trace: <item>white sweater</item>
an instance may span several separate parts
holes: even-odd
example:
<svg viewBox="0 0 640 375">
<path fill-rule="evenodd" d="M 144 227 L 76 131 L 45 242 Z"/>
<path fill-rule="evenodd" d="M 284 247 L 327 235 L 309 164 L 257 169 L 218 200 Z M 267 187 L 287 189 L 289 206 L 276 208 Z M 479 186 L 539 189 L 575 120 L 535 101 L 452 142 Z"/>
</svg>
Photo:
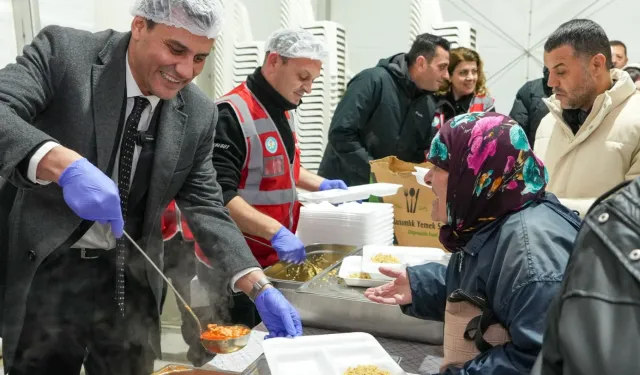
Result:
<svg viewBox="0 0 640 375">
<path fill-rule="evenodd" d="M 575 136 L 563 119 L 560 102 L 553 96 L 545 100 L 550 112 L 541 122 L 536 134 L 534 151 L 538 157 L 542 159 L 548 169 L 549 179 L 547 190 L 556 195 L 564 205 L 579 212 L 583 218 L 595 199 L 620 183 L 640 176 L 640 164 L 638 152 L 640 148 L 640 95 L 627 72 L 612 68 L 611 75 L 616 82 L 612 88 L 596 98 L 590 114 Z"/>
</svg>

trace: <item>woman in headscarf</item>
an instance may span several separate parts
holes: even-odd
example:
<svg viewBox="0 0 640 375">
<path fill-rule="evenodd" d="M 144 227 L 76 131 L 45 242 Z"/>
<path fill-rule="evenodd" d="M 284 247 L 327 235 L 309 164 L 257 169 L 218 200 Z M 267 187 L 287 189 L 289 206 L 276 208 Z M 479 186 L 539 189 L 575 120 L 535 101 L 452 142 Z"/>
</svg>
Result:
<svg viewBox="0 0 640 375">
<path fill-rule="evenodd" d="M 367 290 L 365 294 L 372 301 L 389 304 L 399 304 L 404 313 L 418 318 L 445 322 L 444 358 L 441 370 L 443 374 L 499 374 L 504 375 L 529 373 L 541 347 L 545 314 L 550 303 L 560 286 L 570 250 L 580 224 L 576 215 L 566 208 L 551 194 L 545 191 L 547 173 L 542 163 L 532 152 L 523 129 L 511 118 L 495 113 L 471 113 L 461 115 L 444 124 L 432 143 L 428 159 L 434 166 L 425 177 L 425 182 L 433 188 L 436 198 L 433 203 L 432 218 L 443 223 L 440 233 L 440 241 L 452 254 L 448 267 L 438 263 L 409 267 L 404 271 L 381 268 L 381 272 L 396 279 L 383 286 Z"/>
</svg>

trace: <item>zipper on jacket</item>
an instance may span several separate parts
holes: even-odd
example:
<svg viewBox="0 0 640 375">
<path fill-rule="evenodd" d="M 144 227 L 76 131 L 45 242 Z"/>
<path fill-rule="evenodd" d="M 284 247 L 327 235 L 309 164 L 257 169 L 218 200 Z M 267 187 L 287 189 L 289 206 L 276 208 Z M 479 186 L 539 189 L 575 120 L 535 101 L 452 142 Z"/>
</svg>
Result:
<svg viewBox="0 0 640 375">
<path fill-rule="evenodd" d="M 462 271 L 464 256 L 464 251 L 460 251 L 459 266 L 459 272 L 463 272 Z"/>
</svg>

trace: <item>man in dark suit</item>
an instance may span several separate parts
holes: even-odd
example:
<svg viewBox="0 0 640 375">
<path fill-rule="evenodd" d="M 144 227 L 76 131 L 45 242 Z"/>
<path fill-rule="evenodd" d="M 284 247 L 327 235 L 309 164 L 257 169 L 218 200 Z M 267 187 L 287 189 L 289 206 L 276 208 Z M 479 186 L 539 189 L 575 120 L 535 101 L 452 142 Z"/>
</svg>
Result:
<svg viewBox="0 0 640 375">
<path fill-rule="evenodd" d="M 157 273 L 127 241 L 124 231 L 137 241 L 155 263 L 162 267 L 163 251 L 159 220 L 163 210 L 175 197 L 205 255 L 222 268 L 231 289 L 249 294 L 273 337 L 301 335 L 300 317 L 282 295 L 270 285 L 224 206 L 211 159 L 217 113 L 215 105 L 191 81 L 200 73 L 220 28 L 221 6 L 217 0 L 135 0 L 131 33 L 120 33 L 110 30 L 94 34 L 55 26 L 44 28 L 16 61 L 0 71 L 0 175 L 18 189 L 15 199 L 1 199 L 0 216 L 5 216 L 7 244 L 0 251 L 0 263 L 7 266 L 0 303 L 5 370 L 13 375 L 78 374 L 83 364 L 90 375 L 149 374 L 160 351 L 159 318 L 163 284 Z"/>
</svg>

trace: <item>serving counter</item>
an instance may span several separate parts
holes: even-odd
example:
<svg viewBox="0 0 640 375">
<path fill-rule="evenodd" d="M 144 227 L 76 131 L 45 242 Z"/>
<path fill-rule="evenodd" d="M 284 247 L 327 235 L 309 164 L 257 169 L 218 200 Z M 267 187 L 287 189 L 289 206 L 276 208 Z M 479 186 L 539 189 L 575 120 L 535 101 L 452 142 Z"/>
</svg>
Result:
<svg viewBox="0 0 640 375">
<path fill-rule="evenodd" d="M 347 286 L 337 275 L 343 258 L 347 256 L 361 254 L 362 248 L 338 245 L 313 245 L 307 247 L 308 260 L 321 254 L 337 260 L 323 270 L 311 270 L 318 271 L 307 281 L 290 280 L 291 278 L 300 279 L 299 273 L 287 272 L 287 268 L 295 266 L 278 264 L 266 269 L 265 273 L 272 282 L 299 311 L 304 326 L 327 329 L 340 332 L 366 332 L 375 336 L 436 345 L 441 345 L 443 338 L 443 323 L 420 320 L 404 315 L 398 307 L 371 302 L 364 295 L 365 288 Z M 311 266 L 306 268 L 306 272 L 310 271 Z"/>
<path fill-rule="evenodd" d="M 442 349 L 443 323 L 425 321 L 405 316 L 397 306 L 384 305 L 371 302 L 364 295 L 365 288 L 349 287 L 337 275 L 343 259 L 348 256 L 361 254 L 362 249 L 350 246 L 334 245 L 313 245 L 306 247 L 308 264 L 303 267 L 279 263 L 266 269 L 265 273 L 273 283 L 300 312 L 305 336 L 346 332 L 366 332 L 372 334 L 380 344 L 391 356 L 400 360 L 400 367 L 409 374 L 430 374 L 437 373 L 443 356 Z M 266 328 L 262 324 L 254 328 L 249 345 L 239 352 L 216 357 L 210 364 L 218 370 L 233 374 L 254 375 L 269 375 L 268 368 L 262 354 L 261 343 L 266 332 Z"/>
<path fill-rule="evenodd" d="M 381 346 L 385 349 L 407 374 L 431 374 L 438 373 L 443 354 L 441 345 L 429 345 L 421 343 L 380 337 L 375 337 Z M 216 357 L 210 364 L 223 374 L 250 375 L 271 375 L 267 365 L 262 354 L 261 339 L 256 339 L 251 341 L 248 347 L 239 352 Z M 304 336 L 338 333 L 335 331 L 308 327 L 304 327 Z M 261 324 L 253 330 L 264 333 L 260 337 L 266 336 L 266 328 Z"/>
</svg>

